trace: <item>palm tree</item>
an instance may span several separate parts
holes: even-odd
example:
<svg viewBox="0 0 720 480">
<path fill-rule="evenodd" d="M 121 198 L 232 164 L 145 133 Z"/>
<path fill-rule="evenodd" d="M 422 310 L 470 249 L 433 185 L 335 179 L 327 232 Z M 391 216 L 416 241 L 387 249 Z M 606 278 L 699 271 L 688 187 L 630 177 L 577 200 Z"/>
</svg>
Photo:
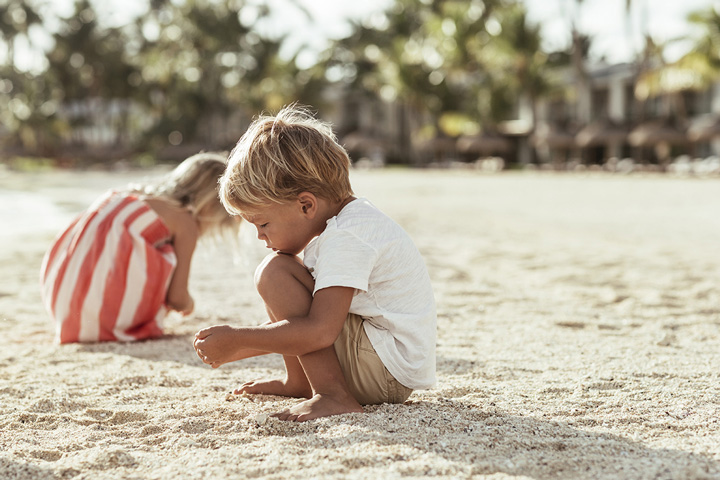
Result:
<svg viewBox="0 0 720 480">
<path fill-rule="evenodd" d="M 280 53 L 285 37 L 269 38 L 258 33 L 253 25 L 245 25 L 240 21 L 241 11 L 246 5 L 244 1 L 224 0 L 191 0 L 181 3 L 164 0 L 154 0 L 148 14 L 138 19 L 134 27 L 136 36 L 142 39 L 132 62 L 140 71 L 137 100 L 145 106 L 153 123 L 145 138 L 145 148 L 157 149 L 166 146 L 171 132 L 180 132 L 182 143 L 204 148 L 227 148 L 235 142 L 250 117 L 261 111 L 274 110 L 291 101 L 315 101 L 322 90 L 323 73 L 316 69 L 301 72 L 292 59 L 281 58 Z M 259 7 L 257 23 L 272 14 L 268 7 Z"/>
<path fill-rule="evenodd" d="M 502 72 L 501 82 L 505 91 L 514 99 L 527 97 L 527 103 L 531 105 L 532 113 L 531 123 L 535 125 L 536 117 L 535 106 L 538 98 L 550 92 L 554 87 L 548 60 L 548 56 L 541 48 L 541 29 L 539 25 L 533 25 L 528 22 L 527 13 L 523 6 L 519 4 L 505 8 L 501 14 L 501 32 L 494 43 L 487 62 L 491 66 L 500 68 L 492 70 Z"/>
<path fill-rule="evenodd" d="M 579 13 L 582 7 L 583 0 L 575 0 L 575 7 L 570 17 L 571 51 L 571 59 L 575 75 L 577 102 L 576 118 L 582 125 L 590 122 L 591 111 L 590 82 L 585 62 L 588 51 L 586 40 L 589 38 L 580 33 L 577 26 Z"/>
<path fill-rule="evenodd" d="M 15 42 L 16 38 L 20 36 L 25 37 L 29 42 L 28 31 L 34 25 L 41 25 L 43 20 L 31 3 L 25 0 L 6 0 L 0 7 L 0 33 L 3 39 L 8 45 L 8 65 L 14 66 Z"/>
<path fill-rule="evenodd" d="M 75 11 L 54 35 L 55 44 L 47 56 L 49 64 L 46 76 L 55 80 L 58 85 L 56 100 L 63 104 L 65 116 L 70 123 L 72 134 L 71 143 L 80 148 L 86 148 L 91 144 L 98 146 L 113 147 L 112 151 L 121 153 L 119 147 L 127 142 L 129 115 L 128 99 L 132 90 L 127 80 L 137 71 L 125 61 L 125 51 L 128 40 L 125 34 L 117 28 L 105 29 L 100 28 L 94 9 L 88 0 L 78 0 L 75 4 Z"/>
<path fill-rule="evenodd" d="M 693 89 L 700 90 L 708 88 L 720 77 L 720 11 L 716 7 L 690 13 L 687 20 L 695 26 L 693 30 L 697 32 L 694 45 L 686 54 L 660 71 L 660 78 L 654 78 L 657 87 L 662 91 L 677 91 L 685 89 Z"/>
<path fill-rule="evenodd" d="M 676 61 L 668 63 L 663 56 L 664 45 L 654 43 L 648 36 L 645 54 L 647 61 L 652 67 L 641 73 L 635 90 L 641 98 L 664 97 L 670 100 L 665 109 L 668 115 L 671 110 L 684 121 L 687 111 L 682 94 L 686 91 L 701 91 L 711 87 L 720 77 L 720 12 L 714 8 L 691 13 L 687 19 L 697 27 L 694 31 L 703 32 L 695 37 L 695 45 L 684 55 Z"/>
<path fill-rule="evenodd" d="M 19 71 L 15 63 L 15 42 L 19 37 L 31 42 L 28 32 L 32 26 L 42 24 L 43 20 L 32 3 L 24 0 L 6 0 L 0 7 L 0 38 L 7 44 L 7 59 L 5 65 L 0 66 L 0 76 L 4 88 L 0 88 L 0 104 L 7 108 L 0 109 L 0 123 L 8 135 L 3 139 L 5 147 L 15 146 L 30 151 L 36 150 L 47 144 L 48 137 L 57 132 L 53 124 L 45 128 L 39 127 L 47 116 L 51 116 L 49 100 L 52 99 L 52 86 L 48 84 L 49 80 L 38 78 L 32 73 Z M 47 103 L 45 110 L 40 107 Z"/>
<path fill-rule="evenodd" d="M 517 2 L 510 0 L 474 0 L 463 2 L 398 0 L 385 14 L 385 20 L 380 28 L 357 25 L 353 35 L 336 43 L 329 59 L 329 66 L 339 72 L 350 72 L 344 79 L 358 95 L 376 96 L 395 103 L 404 111 L 397 117 L 412 120 L 418 123 L 407 128 L 402 127 L 403 137 L 397 143 L 408 146 L 411 134 L 415 139 L 428 141 L 437 138 L 437 145 L 448 143 L 444 138 L 479 130 L 482 125 L 491 125 L 506 117 L 513 106 L 514 95 L 507 87 L 511 73 L 496 69 L 499 39 L 502 34 L 506 10 L 517 6 Z"/>
</svg>

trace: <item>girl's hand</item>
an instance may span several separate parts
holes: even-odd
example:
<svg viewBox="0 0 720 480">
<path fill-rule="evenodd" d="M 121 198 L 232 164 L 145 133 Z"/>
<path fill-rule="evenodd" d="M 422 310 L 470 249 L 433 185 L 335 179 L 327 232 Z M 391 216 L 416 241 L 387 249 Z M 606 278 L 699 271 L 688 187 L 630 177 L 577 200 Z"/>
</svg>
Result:
<svg viewBox="0 0 720 480">
<path fill-rule="evenodd" d="M 172 310 L 180 312 L 184 316 L 190 315 L 194 310 L 194 299 L 187 293 L 179 298 L 172 298 L 168 297 L 167 302 L 168 307 Z"/>
<path fill-rule="evenodd" d="M 189 296 L 189 303 L 183 308 L 179 310 L 182 315 L 185 316 L 190 315 L 194 310 L 194 302 L 193 298 Z"/>
</svg>

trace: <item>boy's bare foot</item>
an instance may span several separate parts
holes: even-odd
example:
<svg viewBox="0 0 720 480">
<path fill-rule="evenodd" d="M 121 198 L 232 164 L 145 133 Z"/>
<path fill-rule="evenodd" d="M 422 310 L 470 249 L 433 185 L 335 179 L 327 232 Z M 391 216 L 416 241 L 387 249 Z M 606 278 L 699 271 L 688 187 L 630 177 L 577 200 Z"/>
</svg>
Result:
<svg viewBox="0 0 720 480">
<path fill-rule="evenodd" d="M 363 410 L 359 403 L 349 394 L 339 397 L 323 394 L 315 394 L 313 397 L 290 408 L 271 415 L 281 420 L 302 422 L 318 418 L 346 413 L 363 412 Z"/>
<path fill-rule="evenodd" d="M 290 382 L 286 379 L 273 379 L 269 380 L 255 380 L 247 382 L 241 385 L 232 392 L 235 394 L 240 394 L 244 393 L 251 394 L 256 394 L 273 395 L 300 398 L 310 398 L 312 395 L 312 390 L 307 382 L 301 383 L 294 383 Z"/>
</svg>

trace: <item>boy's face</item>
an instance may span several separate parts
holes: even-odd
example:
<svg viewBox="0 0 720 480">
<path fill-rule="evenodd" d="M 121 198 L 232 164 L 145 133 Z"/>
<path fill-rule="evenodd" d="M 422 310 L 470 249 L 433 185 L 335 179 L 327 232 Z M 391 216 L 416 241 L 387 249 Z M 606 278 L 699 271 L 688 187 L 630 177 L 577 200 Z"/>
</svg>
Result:
<svg viewBox="0 0 720 480">
<path fill-rule="evenodd" d="M 288 203 L 277 204 L 256 208 L 241 215 L 246 221 L 256 226 L 258 238 L 266 243 L 266 247 L 278 252 L 294 255 L 300 254 L 310 241 L 315 236 L 313 224 L 304 213 L 302 205 L 298 202 L 294 201 Z"/>
</svg>

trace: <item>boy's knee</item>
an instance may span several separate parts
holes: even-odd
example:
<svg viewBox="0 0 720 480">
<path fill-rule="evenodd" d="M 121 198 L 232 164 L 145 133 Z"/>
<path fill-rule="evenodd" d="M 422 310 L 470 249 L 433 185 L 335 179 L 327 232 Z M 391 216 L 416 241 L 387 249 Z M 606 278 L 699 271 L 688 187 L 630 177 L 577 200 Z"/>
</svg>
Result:
<svg viewBox="0 0 720 480">
<path fill-rule="evenodd" d="M 280 284 L 282 279 L 286 279 L 289 276 L 295 277 L 304 284 L 308 282 L 302 278 L 308 276 L 312 282 L 312 278 L 303 265 L 301 259 L 295 256 L 273 253 L 265 257 L 255 271 L 254 279 L 257 290 L 261 293 L 267 288 Z"/>
<path fill-rule="evenodd" d="M 286 260 L 277 254 L 273 253 L 266 256 L 256 269 L 254 276 L 255 285 L 259 288 L 264 283 L 271 282 L 273 277 L 286 270 L 287 266 L 285 266 Z"/>
</svg>

